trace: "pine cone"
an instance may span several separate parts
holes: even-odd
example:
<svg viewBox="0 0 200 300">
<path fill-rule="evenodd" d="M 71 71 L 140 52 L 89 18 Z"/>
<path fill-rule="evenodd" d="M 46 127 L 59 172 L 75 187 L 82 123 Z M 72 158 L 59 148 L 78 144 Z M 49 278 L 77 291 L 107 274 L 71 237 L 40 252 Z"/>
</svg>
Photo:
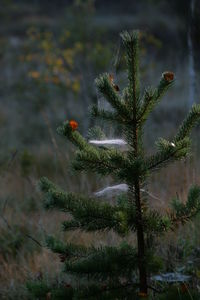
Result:
<svg viewBox="0 0 200 300">
<path fill-rule="evenodd" d="M 169 71 L 165 71 L 167 72 L 164 72 L 162 76 L 165 80 L 165 81 L 170 82 L 174 80 L 174 73 Z"/>
</svg>

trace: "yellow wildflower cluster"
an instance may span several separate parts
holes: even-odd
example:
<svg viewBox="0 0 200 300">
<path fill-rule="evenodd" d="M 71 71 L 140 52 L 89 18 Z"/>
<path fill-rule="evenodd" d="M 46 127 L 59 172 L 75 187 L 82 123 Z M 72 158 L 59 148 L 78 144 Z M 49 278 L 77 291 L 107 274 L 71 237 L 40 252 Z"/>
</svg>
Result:
<svg viewBox="0 0 200 300">
<path fill-rule="evenodd" d="M 40 77 L 40 73 L 37 71 L 31 71 L 28 73 L 29 77 L 30 77 L 34 79 L 38 79 Z"/>
</svg>

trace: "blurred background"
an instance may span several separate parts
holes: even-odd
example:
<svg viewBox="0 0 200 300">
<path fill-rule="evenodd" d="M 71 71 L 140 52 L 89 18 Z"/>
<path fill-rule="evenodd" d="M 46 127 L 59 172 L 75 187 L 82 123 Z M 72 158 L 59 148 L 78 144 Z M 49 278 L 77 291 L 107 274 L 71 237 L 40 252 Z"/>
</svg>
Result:
<svg viewBox="0 0 200 300">
<path fill-rule="evenodd" d="M 141 86 L 157 85 L 163 71 L 173 71 L 176 76 L 175 84 L 152 115 L 146 126 L 145 141 L 147 152 L 154 152 L 154 142 L 159 137 L 172 138 L 179 124 L 193 103 L 200 101 L 199 73 L 200 59 L 200 40 L 199 36 L 200 24 L 200 2 L 193 0 L 125 0 L 121 1 L 87 0 L 61 0 L 57 1 L 43 0 L 0 0 L 0 144 L 0 299 L 28 299 L 25 286 L 27 280 L 44 276 L 50 278 L 59 273 L 61 267 L 58 258 L 42 247 L 45 233 L 51 233 L 68 240 L 88 245 L 92 243 L 102 243 L 117 244 L 120 240 L 113 232 L 97 234 L 74 233 L 63 236 L 59 223 L 65 216 L 61 213 L 43 211 L 42 198 L 37 188 L 37 181 L 42 176 L 46 176 L 66 189 L 90 194 L 112 183 L 112 178 L 102 178 L 93 174 L 76 174 L 70 168 L 74 149 L 67 141 L 57 135 L 56 128 L 66 119 L 73 119 L 78 122 L 80 131 L 85 137 L 90 128 L 95 125 L 103 127 L 107 136 L 120 137 L 120 129 L 110 127 L 91 119 L 88 113 L 88 107 L 94 103 L 104 104 L 94 85 L 94 79 L 103 71 L 114 75 L 115 81 L 122 89 L 126 82 L 124 55 L 119 33 L 124 29 L 139 29 L 141 38 L 140 46 Z M 199 127 L 193 134 L 193 154 L 188 160 L 155 174 L 151 180 L 149 190 L 156 196 L 151 200 L 159 210 L 165 209 L 172 197 L 179 195 L 184 199 L 191 184 L 195 183 L 199 184 L 200 173 L 199 144 Z M 200 228 L 200 218 L 179 230 L 178 234 L 167 236 L 161 251 L 169 270 L 173 271 L 179 265 L 179 261 L 185 261 L 194 254 L 192 249 L 200 247 L 200 238 L 198 232 Z M 192 270 L 200 275 L 200 264 L 196 263 Z"/>
</svg>

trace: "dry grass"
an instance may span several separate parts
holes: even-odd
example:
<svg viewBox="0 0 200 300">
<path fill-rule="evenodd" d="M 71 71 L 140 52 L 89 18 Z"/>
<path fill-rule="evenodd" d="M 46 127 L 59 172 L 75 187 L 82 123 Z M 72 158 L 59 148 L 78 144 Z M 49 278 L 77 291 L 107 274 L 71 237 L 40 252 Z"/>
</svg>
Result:
<svg viewBox="0 0 200 300">
<path fill-rule="evenodd" d="M 41 204 L 42 200 L 35 186 L 36 178 L 32 174 L 28 180 L 20 175 L 20 166 L 16 164 L 13 172 L 6 172 L 2 178 L 0 184 L 0 199 L 7 200 L 4 204 L 3 213 L 12 230 L 16 224 L 22 228 L 22 234 L 24 234 L 24 228 L 26 228 L 25 234 L 29 234 L 44 244 L 44 233 L 53 234 L 70 242 L 83 244 L 87 246 L 92 244 L 97 246 L 106 244 L 111 245 L 120 243 L 121 239 L 114 232 L 90 233 L 82 233 L 78 231 L 71 233 L 63 234 L 60 230 L 60 222 L 66 218 L 65 214 L 55 211 L 47 212 L 43 210 Z M 32 278 L 43 275 L 50 278 L 61 271 L 61 265 L 57 256 L 52 254 L 48 249 L 37 247 L 32 240 L 26 239 L 15 257 L 7 256 L 3 252 L 0 257 L 0 294 L 4 297 L 19 289 L 25 293 L 23 286 L 26 281 Z M 194 164 L 191 159 L 188 161 L 175 164 L 154 174 L 150 182 L 149 191 L 160 200 L 150 199 L 151 204 L 159 210 L 164 211 L 168 206 L 170 199 L 178 194 L 184 200 L 186 199 L 187 191 L 191 184 L 199 182 L 198 164 Z M 87 190 L 91 193 L 100 188 L 98 187 L 109 183 L 108 179 L 106 183 L 102 178 L 92 178 L 91 175 L 87 176 L 82 175 L 78 178 L 75 174 L 71 174 L 70 178 L 67 178 L 65 183 L 62 177 L 55 180 L 64 187 L 69 186 L 72 190 L 76 190 L 84 192 Z M 175 247 L 177 243 L 177 235 L 179 240 L 183 237 L 186 239 L 195 239 L 196 246 L 200 243 L 200 239 L 197 236 L 196 224 L 192 223 L 191 225 L 178 230 L 178 234 L 169 233 L 163 238 L 162 243 L 163 247 L 158 247 L 166 261 L 170 259 L 169 251 L 170 245 Z M 32 211 L 30 203 L 30 192 L 35 202 L 35 210 Z M 132 234 L 127 237 L 128 242 L 134 243 L 135 238 Z M 6 229 L 6 224 L 2 219 L 0 224 L 1 231 Z M 193 236 L 191 238 L 191 231 Z"/>
</svg>

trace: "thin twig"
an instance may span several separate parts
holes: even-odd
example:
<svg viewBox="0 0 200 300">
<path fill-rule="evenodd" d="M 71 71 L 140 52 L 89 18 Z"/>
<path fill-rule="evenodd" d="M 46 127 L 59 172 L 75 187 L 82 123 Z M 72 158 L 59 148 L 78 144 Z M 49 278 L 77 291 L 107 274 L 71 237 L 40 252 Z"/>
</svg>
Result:
<svg viewBox="0 0 200 300">
<path fill-rule="evenodd" d="M 62 164 L 63 158 L 63 157 L 60 151 L 55 138 L 51 125 L 49 121 L 48 114 L 47 116 L 46 112 L 42 111 L 41 113 L 44 121 L 48 129 L 51 140 L 52 143 L 56 153 L 59 159 L 61 165 L 63 169 L 64 174 L 65 172 L 65 168 L 63 166 L 63 162 Z M 65 159 L 67 160 L 67 158 L 65 155 Z"/>
<path fill-rule="evenodd" d="M 42 248 L 44 248 L 44 247 L 40 242 L 30 235 L 25 233 L 21 233 L 21 234 L 30 239 L 33 241 Z M 13 230 L 7 219 L 2 215 L 0 215 L 0 216 L 10 231 L 13 233 Z"/>
</svg>

